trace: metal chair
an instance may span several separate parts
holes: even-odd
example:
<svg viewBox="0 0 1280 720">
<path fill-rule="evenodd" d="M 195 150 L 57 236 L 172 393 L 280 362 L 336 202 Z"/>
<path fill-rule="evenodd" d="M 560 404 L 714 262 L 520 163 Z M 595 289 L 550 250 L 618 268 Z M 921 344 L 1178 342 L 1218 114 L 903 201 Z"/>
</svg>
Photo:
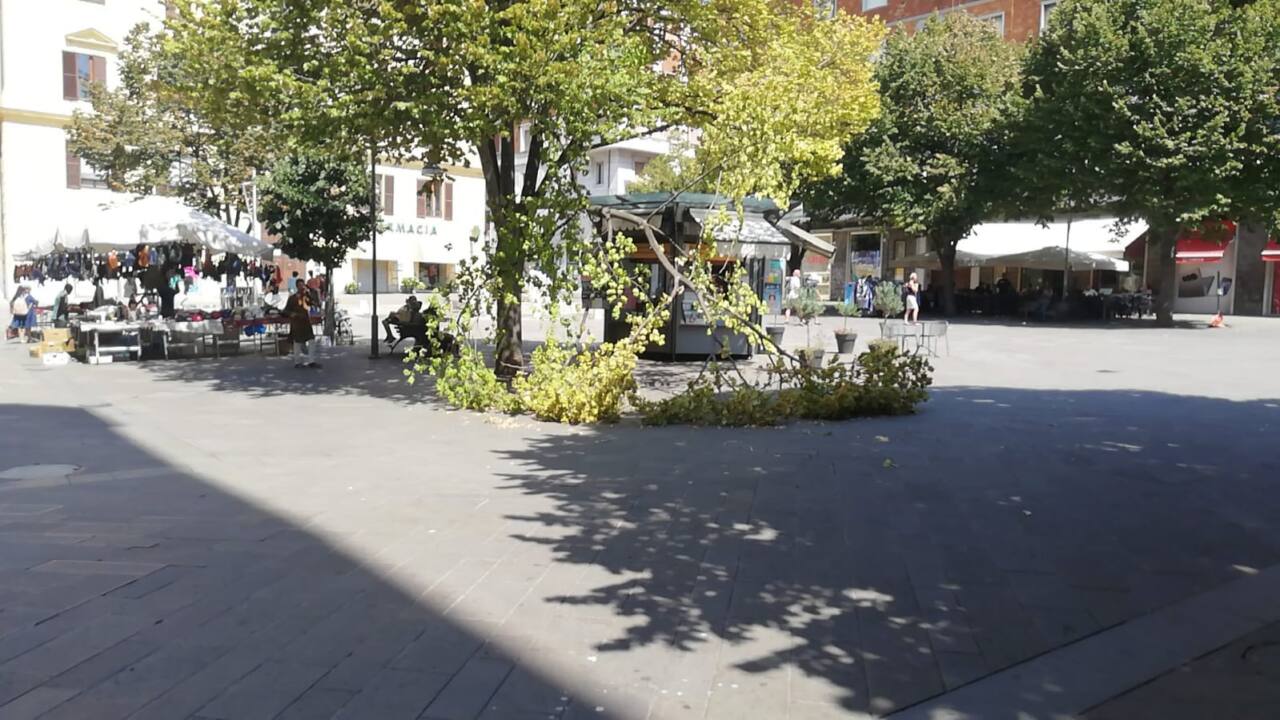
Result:
<svg viewBox="0 0 1280 720">
<path fill-rule="evenodd" d="M 949 328 L 949 321 L 926 321 L 923 325 L 920 340 L 921 345 L 933 356 L 938 356 L 938 348 L 939 340 L 943 340 L 946 344 L 948 357 L 950 353 L 948 332 Z"/>
</svg>

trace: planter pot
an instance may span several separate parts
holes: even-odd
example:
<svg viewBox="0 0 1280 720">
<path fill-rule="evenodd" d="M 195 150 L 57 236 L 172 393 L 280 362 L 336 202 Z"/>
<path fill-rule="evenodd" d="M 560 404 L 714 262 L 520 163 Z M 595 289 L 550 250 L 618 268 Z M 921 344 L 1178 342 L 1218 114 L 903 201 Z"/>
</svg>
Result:
<svg viewBox="0 0 1280 720">
<path fill-rule="evenodd" d="M 814 369 L 822 369 L 825 352 L 822 348 L 806 348 L 798 351 L 798 356 L 805 366 Z"/>
<path fill-rule="evenodd" d="M 856 342 L 858 335 L 852 332 L 845 333 L 837 331 L 835 335 L 839 354 L 854 354 Z"/>
<path fill-rule="evenodd" d="M 786 329 L 785 326 L 767 326 L 766 331 L 770 340 L 777 346 L 781 346 Z"/>
</svg>

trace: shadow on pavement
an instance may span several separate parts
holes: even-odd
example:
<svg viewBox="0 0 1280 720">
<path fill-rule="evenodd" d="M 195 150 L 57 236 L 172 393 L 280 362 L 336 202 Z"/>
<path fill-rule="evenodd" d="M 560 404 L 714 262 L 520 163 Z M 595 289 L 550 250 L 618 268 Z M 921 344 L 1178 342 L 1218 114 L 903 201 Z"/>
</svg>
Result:
<svg viewBox="0 0 1280 720">
<path fill-rule="evenodd" d="M 12 431 L 0 443 L 0 555 L 0 718 L 68 719 L 292 718 L 412 719 L 616 717 L 603 703 L 572 690 L 574 678 L 553 676 L 507 652 L 513 639 L 497 623 L 476 625 L 446 615 L 315 533 L 161 460 L 123 437 L 102 417 L 88 410 L 4 403 L 0 415 Z M 37 461 L 64 463 L 81 469 L 29 465 Z"/>
<path fill-rule="evenodd" d="M 502 453 L 521 470 L 508 474 L 508 488 L 554 501 L 550 512 L 510 517 L 547 526 L 548 532 L 515 537 L 551 548 L 557 561 L 602 569 L 617 580 L 557 599 L 568 604 L 606 609 L 633 622 L 597 647 L 601 653 L 635 653 L 650 645 L 720 657 L 701 670 L 716 678 L 706 714 L 720 718 L 725 688 L 774 688 L 749 696 L 760 718 L 835 701 L 847 711 L 889 713 L 1280 560 L 1280 458 L 1273 451 L 1280 424 L 1280 400 L 1245 402 L 1128 391 L 1039 391 L 968 387 L 937 390 L 919 416 L 763 430 L 722 430 L 609 428 L 534 438 L 526 448 Z"/>
</svg>

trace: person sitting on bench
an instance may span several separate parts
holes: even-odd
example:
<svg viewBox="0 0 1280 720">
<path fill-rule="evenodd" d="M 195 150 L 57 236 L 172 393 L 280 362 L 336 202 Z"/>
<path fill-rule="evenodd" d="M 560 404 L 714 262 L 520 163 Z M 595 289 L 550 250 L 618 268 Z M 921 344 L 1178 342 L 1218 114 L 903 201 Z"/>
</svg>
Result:
<svg viewBox="0 0 1280 720">
<path fill-rule="evenodd" d="M 391 329 L 394 324 L 400 331 L 401 336 L 406 328 L 426 325 L 420 311 L 422 304 L 414 295 L 410 295 L 400 309 L 391 314 L 382 322 L 386 335 L 386 343 L 394 346 L 397 339 Z"/>
</svg>

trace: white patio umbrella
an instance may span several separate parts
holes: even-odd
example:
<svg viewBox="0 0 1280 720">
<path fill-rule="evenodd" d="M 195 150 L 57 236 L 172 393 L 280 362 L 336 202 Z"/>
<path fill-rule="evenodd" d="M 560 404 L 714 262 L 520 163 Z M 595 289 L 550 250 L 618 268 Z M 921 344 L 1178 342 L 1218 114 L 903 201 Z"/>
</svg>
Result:
<svg viewBox="0 0 1280 720">
<path fill-rule="evenodd" d="M 1083 252 L 1061 246 L 1047 246 L 1028 251 L 994 257 L 990 259 L 991 264 L 1031 269 L 1052 270 L 1063 270 L 1066 265 L 1073 270 L 1112 270 L 1122 272 L 1128 271 L 1130 265 L 1127 261 L 1094 252 Z"/>
<path fill-rule="evenodd" d="M 215 253 L 234 253 L 247 257 L 270 257 L 272 249 L 271 245 L 221 220 L 186 205 L 176 198 L 150 196 L 110 206 L 92 215 L 84 224 L 88 244 L 95 248 L 131 247 L 140 243 L 157 244 L 188 242 L 199 245 Z"/>
</svg>

